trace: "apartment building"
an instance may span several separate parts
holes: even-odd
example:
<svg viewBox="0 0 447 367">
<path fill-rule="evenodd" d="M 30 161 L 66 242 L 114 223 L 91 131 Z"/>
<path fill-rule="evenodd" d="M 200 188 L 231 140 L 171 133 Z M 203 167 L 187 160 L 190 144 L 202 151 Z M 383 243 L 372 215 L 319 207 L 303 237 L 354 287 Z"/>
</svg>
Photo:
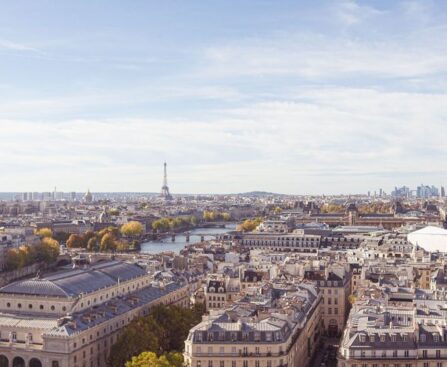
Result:
<svg viewBox="0 0 447 367">
<path fill-rule="evenodd" d="M 277 367 L 308 366 L 311 359 L 319 343 L 321 323 L 321 294 L 316 286 L 308 284 L 301 284 L 286 292 L 277 300 L 272 308 L 260 308 L 254 304 L 250 307 L 246 305 L 244 307 L 236 305 L 229 309 L 212 312 L 209 316 L 205 316 L 201 323 L 192 328 L 186 341 L 184 355 L 186 367 Z"/>
<path fill-rule="evenodd" d="M 292 233 L 288 234 L 278 234 L 250 233 L 248 234 L 244 234 L 240 240 L 240 244 L 244 247 L 251 250 L 257 249 L 288 252 L 311 252 L 316 253 L 320 246 L 321 236 L 317 235 L 295 234 Z"/>
<path fill-rule="evenodd" d="M 430 300 L 415 300 L 409 303 L 392 304 L 384 304 L 378 301 L 370 301 L 355 305 L 351 312 L 340 346 L 338 358 L 338 367 L 381 367 L 385 366 L 394 367 L 440 367 L 447 366 L 447 334 L 446 323 L 447 309 L 444 301 Z"/>
<path fill-rule="evenodd" d="M 338 336 L 342 332 L 349 313 L 349 296 L 351 293 L 351 281 L 352 273 L 341 266 L 330 266 L 319 270 L 305 270 L 305 279 L 314 281 L 321 291 L 323 299 L 322 304 L 322 322 L 325 333 L 329 336 Z"/>
</svg>

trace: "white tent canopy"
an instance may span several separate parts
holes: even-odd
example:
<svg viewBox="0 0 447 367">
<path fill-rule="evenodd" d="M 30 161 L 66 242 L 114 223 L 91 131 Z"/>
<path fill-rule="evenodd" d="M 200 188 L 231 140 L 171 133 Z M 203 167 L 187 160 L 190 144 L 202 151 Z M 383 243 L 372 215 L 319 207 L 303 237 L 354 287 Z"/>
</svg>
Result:
<svg viewBox="0 0 447 367">
<path fill-rule="evenodd" d="M 438 227 L 432 226 L 428 226 L 418 230 L 417 230 L 408 234 L 408 241 L 414 245 L 417 245 L 427 251 L 432 252 L 437 252 L 435 251 L 443 252 L 447 252 L 447 230 Z"/>
</svg>

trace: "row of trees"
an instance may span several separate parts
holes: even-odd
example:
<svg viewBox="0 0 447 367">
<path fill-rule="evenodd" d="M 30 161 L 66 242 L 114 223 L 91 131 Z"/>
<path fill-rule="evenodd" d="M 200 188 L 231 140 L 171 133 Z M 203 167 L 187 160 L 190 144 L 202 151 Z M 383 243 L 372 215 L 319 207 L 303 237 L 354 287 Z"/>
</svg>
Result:
<svg viewBox="0 0 447 367">
<path fill-rule="evenodd" d="M 203 304 L 197 304 L 192 309 L 188 309 L 177 306 L 171 306 L 167 307 L 163 305 L 156 306 L 148 316 L 136 318 L 125 328 L 112 348 L 108 363 L 112 367 L 123 367 L 152 366 L 152 364 L 143 364 L 145 360 L 156 362 L 155 366 L 166 367 L 174 366 L 181 367 L 183 360 L 180 353 L 173 353 L 182 351 L 184 346 L 184 341 L 189 333 L 189 329 L 201 321 L 201 317 L 204 312 L 204 308 Z M 143 352 L 149 352 L 156 355 L 148 355 Z"/>
<path fill-rule="evenodd" d="M 70 235 L 66 243 L 68 248 L 84 248 L 90 251 L 97 251 L 99 250 L 103 252 L 114 251 L 125 251 L 136 246 L 136 238 L 143 234 L 143 227 L 141 223 L 136 221 L 131 221 L 121 226 L 119 229 L 111 226 L 97 232 L 89 231 L 81 235 L 73 234 Z M 129 245 L 128 239 L 133 240 Z"/>
<path fill-rule="evenodd" d="M 204 210 L 203 213 L 203 220 L 207 222 L 220 221 L 229 221 L 231 220 L 231 216 L 229 213 L 225 212 L 221 212 Z"/>
<path fill-rule="evenodd" d="M 238 225 L 236 229 L 239 231 L 248 232 L 250 232 L 254 230 L 262 223 L 263 219 L 261 217 L 257 217 L 253 219 L 248 219 Z"/>
<path fill-rule="evenodd" d="M 26 266 L 28 266 L 37 263 L 51 264 L 55 262 L 60 252 L 60 247 L 58 241 L 52 238 L 53 234 L 51 230 L 47 228 L 43 228 L 35 232 L 40 236 L 40 243 L 34 246 L 24 245 L 17 248 L 12 248 L 7 251 L 5 260 L 6 266 L 6 270 L 10 271 L 15 270 L 19 270 Z"/>
<path fill-rule="evenodd" d="M 332 203 L 325 203 L 320 209 L 321 213 L 343 213 L 345 212 L 345 208 L 343 205 Z"/>
<path fill-rule="evenodd" d="M 197 218 L 194 216 L 187 217 L 179 217 L 171 218 L 167 217 L 161 218 L 153 222 L 152 225 L 153 230 L 160 232 L 166 232 L 170 230 L 183 229 L 188 229 L 197 225 Z"/>
</svg>

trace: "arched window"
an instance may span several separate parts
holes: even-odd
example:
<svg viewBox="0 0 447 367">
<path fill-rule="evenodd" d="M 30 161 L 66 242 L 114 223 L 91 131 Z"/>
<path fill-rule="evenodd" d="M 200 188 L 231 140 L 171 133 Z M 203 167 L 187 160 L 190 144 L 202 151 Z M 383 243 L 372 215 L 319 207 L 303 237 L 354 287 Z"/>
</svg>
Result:
<svg viewBox="0 0 447 367">
<path fill-rule="evenodd" d="M 13 367 L 26 367 L 25 364 L 25 362 L 23 358 L 19 357 L 15 357 L 13 360 Z"/>
<path fill-rule="evenodd" d="M 42 367 L 42 364 L 40 360 L 36 358 L 32 358 L 29 363 L 29 367 Z"/>
<path fill-rule="evenodd" d="M 9 361 L 7 357 L 3 355 L 0 355 L 0 367 L 9 367 Z"/>
</svg>

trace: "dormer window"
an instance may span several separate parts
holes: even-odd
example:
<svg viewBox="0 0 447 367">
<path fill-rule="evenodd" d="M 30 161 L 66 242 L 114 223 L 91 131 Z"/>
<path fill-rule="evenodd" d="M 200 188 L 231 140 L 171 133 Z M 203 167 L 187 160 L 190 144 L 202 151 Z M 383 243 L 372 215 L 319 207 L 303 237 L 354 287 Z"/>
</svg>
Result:
<svg viewBox="0 0 447 367">
<path fill-rule="evenodd" d="M 420 341 L 422 342 L 426 342 L 426 335 L 424 334 L 423 333 L 420 337 Z"/>
<path fill-rule="evenodd" d="M 384 334 L 380 336 L 380 338 L 381 342 L 385 342 L 386 341 L 386 337 Z"/>
<path fill-rule="evenodd" d="M 434 333 L 433 336 L 434 342 L 439 342 L 439 334 L 438 333 Z"/>
</svg>

